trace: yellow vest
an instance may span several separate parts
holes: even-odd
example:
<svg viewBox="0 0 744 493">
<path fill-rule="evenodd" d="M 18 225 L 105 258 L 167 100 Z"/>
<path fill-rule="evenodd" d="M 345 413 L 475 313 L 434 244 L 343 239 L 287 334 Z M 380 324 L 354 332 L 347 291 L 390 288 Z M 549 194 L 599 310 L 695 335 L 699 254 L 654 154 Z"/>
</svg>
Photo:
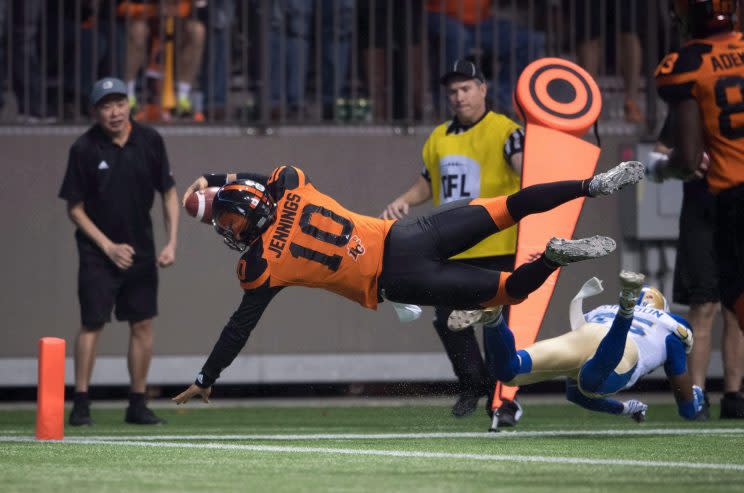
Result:
<svg viewBox="0 0 744 493">
<path fill-rule="evenodd" d="M 504 158 L 504 146 L 508 138 L 520 126 L 506 116 L 489 111 L 481 121 L 464 132 L 457 134 L 446 134 L 450 122 L 439 125 L 431 134 L 424 145 L 422 153 L 423 160 L 430 177 L 434 204 L 438 205 L 462 199 L 474 199 L 480 197 L 493 197 L 512 194 L 520 189 L 520 178 Z M 455 259 L 475 258 L 513 254 L 516 250 L 517 227 L 512 227 L 487 238 L 468 250 L 451 258 Z"/>
</svg>

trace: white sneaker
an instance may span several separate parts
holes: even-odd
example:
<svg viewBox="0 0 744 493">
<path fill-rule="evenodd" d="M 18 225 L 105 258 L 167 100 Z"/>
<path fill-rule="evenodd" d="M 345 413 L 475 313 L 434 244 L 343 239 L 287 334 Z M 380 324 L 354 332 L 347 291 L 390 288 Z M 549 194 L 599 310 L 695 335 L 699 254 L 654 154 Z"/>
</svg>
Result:
<svg viewBox="0 0 744 493">
<path fill-rule="evenodd" d="M 503 306 L 498 306 L 489 308 L 474 310 L 453 310 L 448 318 L 447 323 L 449 330 L 454 331 L 460 331 L 468 327 L 475 325 L 486 325 L 497 320 L 501 315 Z"/>
<path fill-rule="evenodd" d="M 553 237 L 548 243 L 546 247 L 545 254 L 546 258 L 559 265 L 564 266 L 571 263 L 589 259 L 598 258 L 607 255 L 616 249 L 616 243 L 612 238 L 604 236 L 595 235 L 591 237 L 574 240 L 568 240 Z"/>
<path fill-rule="evenodd" d="M 634 161 L 623 162 L 606 172 L 594 176 L 589 183 L 588 187 L 589 195 L 593 197 L 600 196 L 609 195 L 619 190 L 627 185 L 638 183 L 643 179 L 645 172 L 645 167 L 642 162 Z"/>
</svg>

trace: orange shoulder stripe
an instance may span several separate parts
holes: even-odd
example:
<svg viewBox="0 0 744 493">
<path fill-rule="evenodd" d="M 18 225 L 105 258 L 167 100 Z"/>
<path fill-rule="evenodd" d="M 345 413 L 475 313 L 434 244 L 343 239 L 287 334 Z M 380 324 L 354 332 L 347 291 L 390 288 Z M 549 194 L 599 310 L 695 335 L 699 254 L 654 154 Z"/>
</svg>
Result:
<svg viewBox="0 0 744 493">
<path fill-rule="evenodd" d="M 304 172 L 299 168 L 292 166 L 293 169 L 297 172 L 298 176 L 298 186 L 301 187 L 305 185 L 307 181 Z"/>
<path fill-rule="evenodd" d="M 276 168 L 275 168 L 269 180 L 271 182 L 275 181 L 277 180 L 279 175 L 285 168 L 285 166 L 281 166 Z"/>
</svg>

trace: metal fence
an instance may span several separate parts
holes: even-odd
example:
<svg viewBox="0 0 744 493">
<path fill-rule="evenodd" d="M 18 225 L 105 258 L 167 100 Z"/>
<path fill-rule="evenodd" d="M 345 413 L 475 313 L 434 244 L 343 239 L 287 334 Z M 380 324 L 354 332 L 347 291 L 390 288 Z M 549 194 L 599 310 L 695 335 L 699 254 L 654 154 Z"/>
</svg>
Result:
<svg viewBox="0 0 744 493">
<path fill-rule="evenodd" d="M 511 91 L 522 67 L 541 56 L 558 56 L 576 60 L 598 78 L 605 100 L 603 119 L 621 121 L 640 129 L 655 129 L 658 110 L 652 80 L 654 67 L 675 39 L 665 0 L 127 0 L 0 0 L 0 123 L 64 123 L 88 121 L 90 109 L 86 99 L 94 80 L 112 74 L 127 81 L 136 119 L 200 124 L 273 125 L 299 124 L 412 125 L 444 120 L 450 112 L 437 78 L 453 58 L 471 57 L 481 65 L 490 85 L 489 93 L 494 109 L 511 114 Z"/>
</svg>

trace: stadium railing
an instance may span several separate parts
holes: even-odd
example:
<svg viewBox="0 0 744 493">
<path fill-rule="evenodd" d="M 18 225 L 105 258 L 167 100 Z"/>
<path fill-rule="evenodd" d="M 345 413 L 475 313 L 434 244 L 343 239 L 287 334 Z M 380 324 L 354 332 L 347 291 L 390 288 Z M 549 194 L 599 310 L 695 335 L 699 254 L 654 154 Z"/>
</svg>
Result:
<svg viewBox="0 0 744 493">
<path fill-rule="evenodd" d="M 605 131 L 633 134 L 654 132 L 664 115 L 653 89 L 653 69 L 676 38 L 665 0 L 263 0 L 0 0 L 0 124 L 68 124 L 89 122 L 87 95 L 94 80 L 109 75 L 134 80 L 137 104 L 134 115 L 140 119 L 181 124 L 212 124 L 257 127 L 312 125 L 405 125 L 427 125 L 449 118 L 446 97 L 437 82 L 449 56 L 471 57 L 480 63 L 489 81 L 495 110 L 513 112 L 507 86 L 515 82 L 521 64 L 542 56 L 556 56 L 575 60 L 582 45 L 581 32 L 598 34 L 599 50 L 598 80 L 603 91 Z M 639 124 L 628 123 L 623 116 L 622 31 L 638 32 L 642 49 L 639 107 L 644 120 Z M 185 78 L 183 45 L 200 45 L 198 31 L 202 32 L 201 60 L 189 60 L 199 68 L 190 83 L 188 111 L 178 111 L 178 82 Z M 127 73 L 135 63 L 131 46 L 145 42 L 146 55 L 136 76 Z M 150 32 L 145 39 L 137 29 L 143 19 Z"/>
</svg>

